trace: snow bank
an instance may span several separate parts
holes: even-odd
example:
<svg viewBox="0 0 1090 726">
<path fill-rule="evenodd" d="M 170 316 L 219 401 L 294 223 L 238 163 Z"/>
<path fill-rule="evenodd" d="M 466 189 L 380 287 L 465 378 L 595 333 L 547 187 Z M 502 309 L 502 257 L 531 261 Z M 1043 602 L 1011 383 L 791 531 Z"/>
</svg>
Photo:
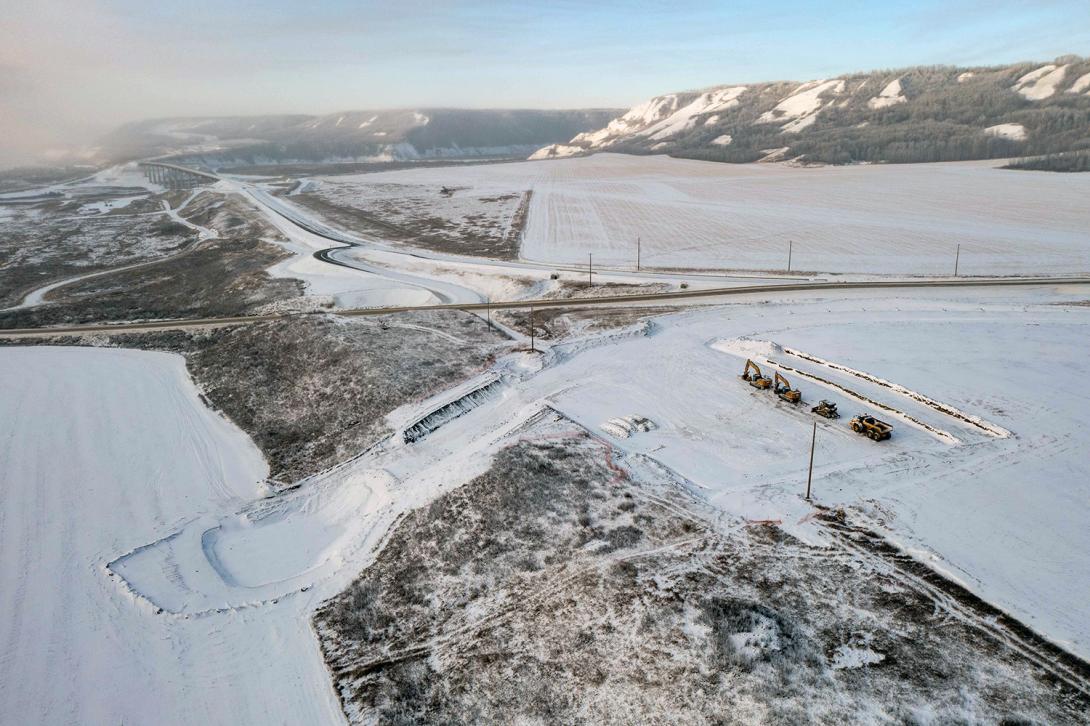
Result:
<svg viewBox="0 0 1090 726">
<path fill-rule="evenodd" d="M 616 438 L 628 438 L 639 432 L 648 432 L 657 428 L 656 424 L 648 418 L 635 414 L 625 416 L 614 417 L 600 424 L 599 429 Z"/>
<path fill-rule="evenodd" d="M 746 337 L 729 339 L 719 339 L 710 343 L 709 347 L 714 350 L 742 357 L 763 360 L 783 352 L 782 348 L 777 344 L 771 341 L 754 339 Z"/>
<path fill-rule="evenodd" d="M 714 145 L 726 146 L 732 144 L 732 136 L 729 134 L 724 134 L 717 137 L 710 142 L 713 146 Z"/>
<path fill-rule="evenodd" d="M 789 348 L 782 348 L 788 354 L 833 370 L 841 371 L 867 382 L 875 383 L 909 399 L 921 402 L 934 409 L 962 421 L 967 422 L 993 436 L 1004 439 L 1012 435 L 1007 429 L 987 421 L 978 416 L 963 411 L 950 404 L 939 401 L 923 394 L 874 375 L 823 359 L 813 355 Z"/>
</svg>

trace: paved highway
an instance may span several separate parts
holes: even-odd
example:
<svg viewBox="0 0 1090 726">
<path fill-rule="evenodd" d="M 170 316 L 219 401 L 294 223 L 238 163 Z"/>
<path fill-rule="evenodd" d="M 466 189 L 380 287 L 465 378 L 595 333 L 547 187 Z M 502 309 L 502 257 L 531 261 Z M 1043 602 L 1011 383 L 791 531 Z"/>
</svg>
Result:
<svg viewBox="0 0 1090 726">
<path fill-rule="evenodd" d="M 229 317 L 148 321 L 142 322 L 14 329 L 0 330 L 0 338 L 49 337 L 107 333 L 111 334 L 210 328 L 276 321 L 313 315 L 332 314 L 351 317 L 380 315 L 418 310 L 463 310 L 546 308 L 578 308 L 642 303 L 651 305 L 716 297 L 758 295 L 771 300 L 778 293 L 882 289 L 1000 287 L 1029 286 L 1090 285 L 1090 277 L 1038 277 L 1033 278 L 958 279 L 938 280 L 893 280 L 846 282 L 811 282 L 630 294 L 585 298 L 549 298 L 487 303 L 451 303 L 427 305 L 332 310 L 318 313 L 290 313 Z"/>
</svg>

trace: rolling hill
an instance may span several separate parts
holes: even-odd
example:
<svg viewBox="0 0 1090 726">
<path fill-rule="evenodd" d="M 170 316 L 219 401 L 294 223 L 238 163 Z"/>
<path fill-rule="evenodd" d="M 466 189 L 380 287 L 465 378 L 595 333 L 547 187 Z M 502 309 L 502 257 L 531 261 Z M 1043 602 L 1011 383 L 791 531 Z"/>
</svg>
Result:
<svg viewBox="0 0 1090 726">
<path fill-rule="evenodd" d="M 677 157 L 730 162 L 793 160 L 822 163 L 947 161 L 1090 151 L 1090 59 L 1067 55 L 1049 63 L 1023 63 L 1002 67 L 966 68 L 935 66 L 876 71 L 802 82 L 776 82 L 723 86 L 658 96 L 636 106 L 594 131 L 579 133 L 565 143 L 548 145 L 531 155 L 533 159 L 558 158 L 602 151 L 642 154 L 662 153 Z"/>
</svg>

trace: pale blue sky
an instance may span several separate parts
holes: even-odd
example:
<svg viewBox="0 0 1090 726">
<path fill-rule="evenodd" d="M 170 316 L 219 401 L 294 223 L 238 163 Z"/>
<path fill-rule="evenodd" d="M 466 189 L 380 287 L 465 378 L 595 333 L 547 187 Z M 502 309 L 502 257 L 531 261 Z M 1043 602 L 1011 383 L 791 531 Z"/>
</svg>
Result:
<svg viewBox="0 0 1090 726">
<path fill-rule="evenodd" d="M 418 106 L 543 107 L 627 106 L 659 93 L 725 83 L 825 77 L 852 71 L 922 64 L 978 65 L 1049 59 L 1066 52 L 1090 56 L 1090 3 L 1085 0 L 869 2 L 566 2 L 403 1 L 398 3 L 288 0 L 186 0 L 0 0 L 0 131 L 48 137 L 146 116 L 286 112 L 320 113 L 346 109 Z"/>
</svg>

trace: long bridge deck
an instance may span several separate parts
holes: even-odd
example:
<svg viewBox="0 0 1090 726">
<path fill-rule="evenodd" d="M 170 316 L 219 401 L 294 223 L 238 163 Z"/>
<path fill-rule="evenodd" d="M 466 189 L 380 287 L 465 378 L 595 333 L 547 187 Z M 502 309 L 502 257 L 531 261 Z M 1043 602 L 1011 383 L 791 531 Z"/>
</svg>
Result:
<svg viewBox="0 0 1090 726">
<path fill-rule="evenodd" d="M 149 161 L 139 162 L 139 167 L 144 171 L 145 175 L 151 182 L 164 185 L 171 189 L 191 189 L 202 185 L 214 183 L 221 179 L 215 174 L 185 167 L 167 162 Z"/>
</svg>

